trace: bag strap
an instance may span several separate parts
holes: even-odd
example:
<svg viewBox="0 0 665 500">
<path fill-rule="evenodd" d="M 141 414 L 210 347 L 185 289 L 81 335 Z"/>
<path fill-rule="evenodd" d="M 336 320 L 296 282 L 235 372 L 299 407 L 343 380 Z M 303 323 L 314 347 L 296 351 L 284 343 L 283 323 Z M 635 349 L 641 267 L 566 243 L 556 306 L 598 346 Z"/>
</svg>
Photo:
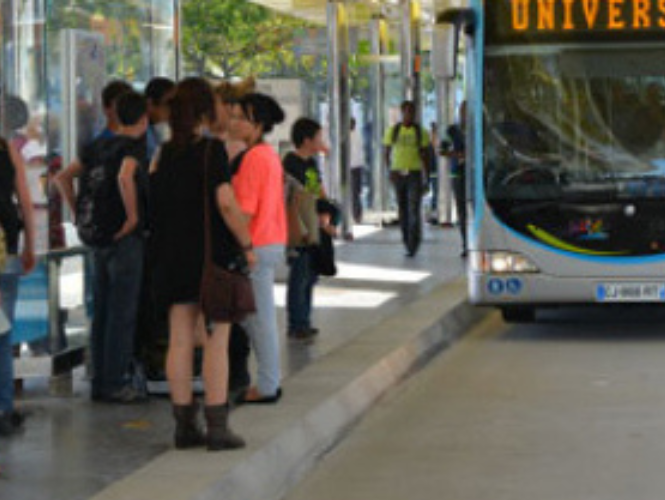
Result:
<svg viewBox="0 0 665 500">
<path fill-rule="evenodd" d="M 208 186 L 208 179 L 209 161 L 211 146 L 213 141 L 210 139 L 204 139 L 207 141 L 204 153 L 203 192 L 204 214 L 204 270 L 213 264 L 212 257 L 212 247 L 210 223 L 211 219 Z"/>
<path fill-rule="evenodd" d="M 418 149 L 424 149 L 421 147 L 422 139 L 422 131 L 421 127 L 419 123 L 414 123 L 417 141 L 417 145 Z M 399 136 L 402 126 L 402 122 L 399 122 L 394 126 L 392 136 L 392 144 L 395 144 Z"/>
<path fill-rule="evenodd" d="M 397 139 L 398 139 L 402 124 L 401 121 L 394 126 L 392 134 L 392 139 L 391 141 L 393 146 L 396 143 Z"/>
</svg>

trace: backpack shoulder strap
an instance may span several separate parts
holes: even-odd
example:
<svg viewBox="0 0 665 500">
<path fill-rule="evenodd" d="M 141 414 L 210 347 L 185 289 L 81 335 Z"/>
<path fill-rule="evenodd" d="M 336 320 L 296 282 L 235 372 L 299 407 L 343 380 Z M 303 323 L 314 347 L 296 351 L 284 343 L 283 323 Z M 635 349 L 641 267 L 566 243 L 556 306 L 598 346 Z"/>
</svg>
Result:
<svg viewBox="0 0 665 500">
<path fill-rule="evenodd" d="M 393 145 L 395 144 L 399 136 L 399 135 L 402 125 L 401 121 L 393 127 L 392 137 L 391 141 Z"/>
<path fill-rule="evenodd" d="M 417 145 L 418 149 L 423 149 L 422 144 L 422 132 L 423 134 L 422 128 L 419 123 L 414 123 L 416 133 Z"/>
<path fill-rule="evenodd" d="M 419 123 L 414 123 L 417 141 L 417 145 L 419 149 L 422 149 L 421 142 L 422 144 L 422 128 Z M 399 136 L 401 129 L 402 125 L 401 121 L 394 126 L 392 136 L 392 143 L 395 144 Z"/>
</svg>

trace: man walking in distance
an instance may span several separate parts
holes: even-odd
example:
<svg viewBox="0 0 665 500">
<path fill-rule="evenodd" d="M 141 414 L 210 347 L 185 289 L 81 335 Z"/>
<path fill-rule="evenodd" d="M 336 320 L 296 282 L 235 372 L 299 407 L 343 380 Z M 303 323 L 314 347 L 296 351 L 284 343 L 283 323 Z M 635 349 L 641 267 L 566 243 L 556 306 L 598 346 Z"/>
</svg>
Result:
<svg viewBox="0 0 665 500">
<path fill-rule="evenodd" d="M 385 155 L 385 162 L 390 174 L 390 179 L 394 187 L 398 204 L 398 213 L 402 234 L 402 239 L 406 248 L 407 256 L 412 257 L 416 255 L 422 238 L 421 201 L 428 177 L 428 167 L 427 150 L 429 143 L 429 134 L 415 120 L 416 111 L 415 104 L 411 101 L 406 101 L 401 104 L 402 121 L 387 130 L 384 137 Z"/>
<path fill-rule="evenodd" d="M 466 147 L 465 135 L 466 121 L 466 101 L 462 101 L 459 110 L 459 119 L 458 123 L 450 126 L 447 131 L 450 141 L 450 151 L 445 155 L 450 158 L 451 172 L 451 180 L 456 206 L 458 225 L 460 231 L 462 246 L 460 257 L 466 257 L 468 252 L 467 237 L 467 207 L 466 184 L 466 165 L 465 161 Z"/>
</svg>

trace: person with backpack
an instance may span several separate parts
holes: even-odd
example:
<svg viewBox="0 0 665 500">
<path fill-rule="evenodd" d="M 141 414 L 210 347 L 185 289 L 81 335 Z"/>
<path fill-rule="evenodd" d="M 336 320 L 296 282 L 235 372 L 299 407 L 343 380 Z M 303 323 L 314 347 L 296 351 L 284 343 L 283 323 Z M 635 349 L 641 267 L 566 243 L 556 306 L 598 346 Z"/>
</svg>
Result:
<svg viewBox="0 0 665 500">
<path fill-rule="evenodd" d="M 140 289 L 142 280 L 148 179 L 145 140 L 144 136 L 148 123 L 146 102 L 144 97 L 132 91 L 123 94 L 117 99 L 115 109 L 119 124 L 115 133 L 109 136 L 101 135 L 83 151 L 78 169 L 68 169 L 60 173 L 55 180 L 69 206 L 73 208 L 77 228 L 81 241 L 92 249 L 94 264 L 93 290 L 94 300 L 94 311 L 91 335 L 92 365 L 93 372 L 91 396 L 94 401 L 133 403 L 146 400 L 145 387 L 137 387 L 132 377 L 132 369 L 135 365 L 134 352 L 134 340 Z M 74 200 L 73 180 L 77 176 L 80 181 L 78 193 Z"/>
<path fill-rule="evenodd" d="M 314 287 L 319 278 L 314 261 L 314 248 L 320 244 L 319 226 L 326 226 L 329 221 L 317 214 L 317 202 L 325 193 L 322 187 L 322 180 L 315 156 L 326 149 L 322 135 L 322 128 L 319 123 L 309 118 L 299 118 L 293 125 L 291 131 L 291 139 L 296 149 L 285 156 L 283 160 L 287 189 L 287 209 L 289 236 L 289 249 L 287 261 L 290 267 L 287 291 L 287 334 L 290 339 L 308 341 L 318 334 L 319 330 L 311 325 L 311 315 Z"/>
<path fill-rule="evenodd" d="M 411 101 L 406 101 L 401 104 L 402 121 L 387 130 L 384 136 L 384 145 L 385 163 L 395 190 L 398 206 L 398 215 L 401 228 L 403 242 L 406 248 L 408 257 L 415 256 L 419 248 L 422 237 L 421 202 L 423 194 L 426 190 L 429 164 L 427 150 L 430 142 L 428 132 L 415 122 L 416 110 L 415 104 Z"/>
</svg>

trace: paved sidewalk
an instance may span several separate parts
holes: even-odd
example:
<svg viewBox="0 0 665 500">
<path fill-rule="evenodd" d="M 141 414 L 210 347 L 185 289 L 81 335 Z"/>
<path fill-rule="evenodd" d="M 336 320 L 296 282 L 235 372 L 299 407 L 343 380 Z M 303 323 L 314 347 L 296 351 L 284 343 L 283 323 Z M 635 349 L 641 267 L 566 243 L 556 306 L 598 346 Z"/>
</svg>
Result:
<svg viewBox="0 0 665 500">
<path fill-rule="evenodd" d="M 155 399 L 146 405 L 127 407 L 93 404 L 87 400 L 87 384 L 80 375 L 73 398 L 61 399 L 48 397 L 43 383 L 29 383 L 23 406 L 32 413 L 25 436 L 0 441 L 0 497 L 14 500 L 153 499 L 222 498 L 267 499 L 266 492 L 277 494 L 286 490 L 381 394 L 403 377 L 442 343 L 449 342 L 475 318 L 465 300 L 465 285 L 459 280 L 464 262 L 458 257 L 458 232 L 429 227 L 421 253 L 413 260 L 404 256 L 397 229 L 389 228 L 363 237 L 338 247 L 339 276 L 322 282 L 316 289 L 315 320 L 321 331 L 320 338 L 311 347 L 283 340 L 284 398 L 276 407 L 241 408 L 232 415 L 233 427 L 246 438 L 250 446 L 241 452 L 209 454 L 202 451 L 178 452 L 171 449 L 172 423 L 167 399 Z M 284 336 L 283 285 L 276 285 L 281 331 Z"/>
</svg>

